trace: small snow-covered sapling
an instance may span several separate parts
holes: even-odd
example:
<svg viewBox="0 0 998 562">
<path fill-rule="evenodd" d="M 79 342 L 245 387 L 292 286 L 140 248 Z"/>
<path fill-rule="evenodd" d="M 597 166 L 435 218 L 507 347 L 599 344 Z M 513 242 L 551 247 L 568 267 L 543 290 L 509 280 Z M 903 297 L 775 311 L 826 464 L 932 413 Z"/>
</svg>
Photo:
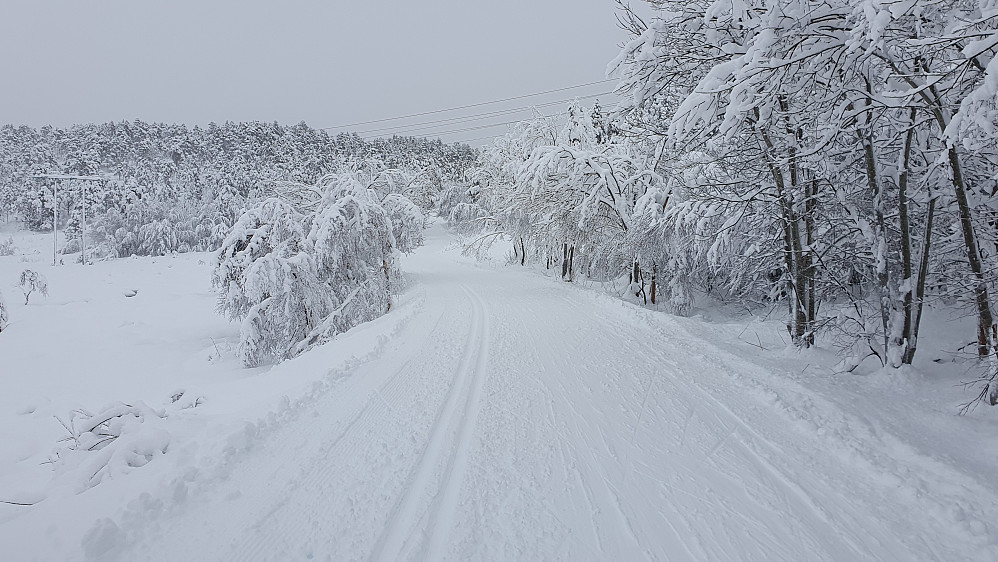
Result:
<svg viewBox="0 0 998 562">
<path fill-rule="evenodd" d="M 12 235 L 5 241 L 0 241 L 0 256 L 11 256 L 15 254 L 16 248 L 14 245 L 14 241 Z"/>
<path fill-rule="evenodd" d="M 0 292 L 0 333 L 4 330 L 8 324 L 9 318 L 2 292 Z"/>
<path fill-rule="evenodd" d="M 20 287 L 25 297 L 25 306 L 29 303 L 30 296 L 35 290 L 47 297 L 48 293 L 47 279 L 42 274 L 26 268 L 20 275 Z"/>
</svg>

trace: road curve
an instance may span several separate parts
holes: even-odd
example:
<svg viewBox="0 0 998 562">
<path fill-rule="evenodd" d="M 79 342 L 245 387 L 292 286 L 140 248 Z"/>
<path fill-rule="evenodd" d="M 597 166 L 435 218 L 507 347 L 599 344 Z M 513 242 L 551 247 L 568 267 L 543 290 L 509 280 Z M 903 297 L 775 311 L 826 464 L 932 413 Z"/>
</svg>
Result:
<svg viewBox="0 0 998 562">
<path fill-rule="evenodd" d="M 730 376 L 752 376 L 752 371 L 720 346 L 645 322 L 627 305 L 519 268 L 491 269 L 461 257 L 442 228 L 432 229 L 427 246 L 406 262 L 407 274 L 424 305 L 379 356 L 365 364 L 239 458 L 228 477 L 189 501 L 184 510 L 147 525 L 127 559 L 283 560 L 900 560 L 947 559 L 947 543 L 964 539 L 932 525 L 932 513 L 890 517 L 891 484 L 872 479 L 863 468 L 829 451 L 756 398 L 729 393 Z"/>
</svg>

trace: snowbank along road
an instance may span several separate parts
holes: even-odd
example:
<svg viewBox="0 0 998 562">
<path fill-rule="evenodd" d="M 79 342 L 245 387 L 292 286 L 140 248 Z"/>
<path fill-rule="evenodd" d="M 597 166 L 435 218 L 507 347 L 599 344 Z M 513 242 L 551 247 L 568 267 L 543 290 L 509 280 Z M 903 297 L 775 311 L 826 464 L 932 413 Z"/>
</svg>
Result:
<svg viewBox="0 0 998 562">
<path fill-rule="evenodd" d="M 685 330 L 681 322 L 518 268 L 492 269 L 463 258 L 441 226 L 433 228 L 427 245 L 405 263 L 420 310 L 376 358 L 354 369 L 347 378 L 238 456 L 228 477 L 186 501 L 184 507 L 147 524 L 120 558 L 132 560 L 766 560 L 994 560 L 995 491 L 946 465 L 918 455 L 891 456 L 865 425 L 763 368 Z"/>
</svg>

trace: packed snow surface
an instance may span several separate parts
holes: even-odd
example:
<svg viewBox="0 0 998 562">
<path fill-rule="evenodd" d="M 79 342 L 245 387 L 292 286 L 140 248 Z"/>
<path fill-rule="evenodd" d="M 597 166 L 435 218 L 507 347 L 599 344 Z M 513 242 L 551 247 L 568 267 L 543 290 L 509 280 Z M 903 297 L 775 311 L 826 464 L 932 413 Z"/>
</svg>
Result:
<svg viewBox="0 0 998 562">
<path fill-rule="evenodd" d="M 993 414 L 956 418 L 947 389 L 924 403 L 925 373 L 911 372 L 912 386 L 871 377 L 860 387 L 827 371 L 828 357 L 785 351 L 774 323 L 737 327 L 695 319 L 679 319 L 523 268 L 482 265 L 465 257 L 439 223 L 430 230 L 427 244 L 403 262 L 410 287 L 390 313 L 292 361 L 271 368 L 239 369 L 232 351 L 236 327 L 212 315 L 208 254 L 39 268 L 49 279 L 50 296 L 23 306 L 7 281 L 23 263 L 10 256 L 0 263 L 2 288 L 12 311 L 12 326 L 0 336 L 0 368 L 3 372 L 0 537 L 4 560 L 859 560 L 998 560 L 998 502 Z M 93 427 L 102 415 L 114 419 L 101 427 L 117 437 L 92 451 L 59 438 Z M 912 401 L 882 400 L 920 392 Z M 53 419 L 75 420 L 68 431 Z"/>
</svg>

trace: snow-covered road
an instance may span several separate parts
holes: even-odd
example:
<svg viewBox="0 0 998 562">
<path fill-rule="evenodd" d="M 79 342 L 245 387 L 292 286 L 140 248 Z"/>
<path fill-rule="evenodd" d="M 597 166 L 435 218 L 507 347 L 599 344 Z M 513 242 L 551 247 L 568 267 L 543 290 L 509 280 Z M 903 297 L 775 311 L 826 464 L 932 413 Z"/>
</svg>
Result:
<svg viewBox="0 0 998 562">
<path fill-rule="evenodd" d="M 994 491 L 938 462 L 910 451 L 893 456 L 866 425 L 730 350 L 696 336 L 665 315 L 642 311 L 594 292 L 516 268 L 487 269 L 459 256 L 441 227 L 431 230 L 428 245 L 405 262 L 420 308 L 384 350 L 235 458 L 229 475 L 186 501 L 184 508 L 145 524 L 123 559 L 184 560 L 794 560 L 981 560 L 993 557 Z"/>
</svg>

